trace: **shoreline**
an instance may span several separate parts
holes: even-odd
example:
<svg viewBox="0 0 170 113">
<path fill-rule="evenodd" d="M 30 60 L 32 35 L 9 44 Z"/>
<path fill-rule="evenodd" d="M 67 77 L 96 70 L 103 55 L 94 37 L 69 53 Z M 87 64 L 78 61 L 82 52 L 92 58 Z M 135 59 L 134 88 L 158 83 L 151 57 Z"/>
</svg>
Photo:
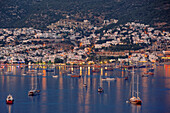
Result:
<svg viewBox="0 0 170 113">
<path fill-rule="evenodd" d="M 0 66 L 60 66 L 73 67 L 87 67 L 91 66 L 89 67 L 102 66 L 114 66 L 117 64 L 115 63 L 110 63 L 106 64 L 82 64 L 84 65 L 76 64 L 72 65 L 62 64 L 41 64 L 43 65 L 39 64 L 0 64 Z M 170 62 L 164 62 L 158 63 L 158 62 L 155 64 L 161 64 L 159 65 L 164 64 L 168 64 L 169 66 Z"/>
</svg>

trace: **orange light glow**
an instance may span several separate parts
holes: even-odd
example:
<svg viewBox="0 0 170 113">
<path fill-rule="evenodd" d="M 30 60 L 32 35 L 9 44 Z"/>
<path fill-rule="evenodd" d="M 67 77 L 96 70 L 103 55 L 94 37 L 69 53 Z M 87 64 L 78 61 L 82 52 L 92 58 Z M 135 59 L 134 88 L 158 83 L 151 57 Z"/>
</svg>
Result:
<svg viewBox="0 0 170 113">
<path fill-rule="evenodd" d="M 45 75 L 46 77 L 46 70 L 43 70 L 43 75 L 44 77 L 42 79 L 42 89 L 45 90 L 46 90 L 46 84 L 47 86 Z"/>
</svg>

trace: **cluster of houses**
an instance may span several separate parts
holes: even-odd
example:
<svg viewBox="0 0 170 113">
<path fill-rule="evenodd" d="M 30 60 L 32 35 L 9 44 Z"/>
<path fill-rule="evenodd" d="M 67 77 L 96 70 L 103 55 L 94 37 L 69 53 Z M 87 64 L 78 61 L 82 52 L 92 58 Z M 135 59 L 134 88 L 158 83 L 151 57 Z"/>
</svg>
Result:
<svg viewBox="0 0 170 113">
<path fill-rule="evenodd" d="M 118 20 L 113 19 L 111 20 L 105 20 L 101 26 L 94 26 L 87 20 L 80 22 L 74 20 L 64 19 L 57 22 L 47 26 L 48 30 L 46 31 L 39 30 L 32 28 L 0 28 L 0 63 L 10 63 L 27 62 L 25 61 L 32 62 L 55 62 L 55 58 L 61 59 L 65 62 L 69 63 L 70 62 L 84 62 L 89 61 L 90 57 L 91 57 L 90 53 L 94 53 L 98 56 L 128 56 L 123 60 L 129 60 L 145 62 L 149 61 L 153 62 L 157 61 L 160 57 L 165 57 L 164 51 L 168 51 L 170 42 L 170 36 L 169 32 L 162 31 L 156 30 L 148 25 L 140 24 L 141 23 L 128 22 L 127 24 L 109 28 L 105 29 L 107 25 L 117 23 Z M 146 44 L 150 47 L 139 50 L 134 51 L 130 50 L 118 51 L 108 51 L 104 48 L 107 48 L 119 45 L 127 45 L 130 44 Z M 55 45 L 65 41 L 69 41 L 59 48 Z M 64 48 L 64 46 L 68 45 L 72 43 L 72 49 Z"/>
<path fill-rule="evenodd" d="M 108 31 L 103 30 L 104 35 L 96 40 L 95 48 L 99 48 L 108 47 L 112 44 L 113 45 L 118 45 L 116 44 L 122 45 L 128 43 L 124 41 L 121 40 L 127 40 L 132 39 L 129 41 L 133 41 L 130 43 L 137 44 L 143 43 L 148 44 L 152 43 L 151 42 L 151 40 L 155 40 L 156 42 L 160 42 L 162 40 L 170 40 L 169 32 L 164 32 L 166 31 L 161 32 L 160 30 L 156 30 L 148 25 L 146 25 L 138 23 L 131 22 L 124 25 L 120 25 L 119 27 L 111 29 L 106 30 Z M 105 40 L 105 42 L 104 43 L 100 43 L 99 40 Z M 109 39 L 111 40 L 108 40 Z M 161 43 L 160 44 L 161 46 Z"/>
</svg>

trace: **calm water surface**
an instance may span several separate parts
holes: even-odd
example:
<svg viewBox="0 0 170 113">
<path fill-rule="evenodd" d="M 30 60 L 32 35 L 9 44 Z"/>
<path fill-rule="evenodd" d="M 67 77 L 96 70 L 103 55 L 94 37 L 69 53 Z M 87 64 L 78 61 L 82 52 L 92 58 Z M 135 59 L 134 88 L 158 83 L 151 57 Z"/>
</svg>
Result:
<svg viewBox="0 0 170 113">
<path fill-rule="evenodd" d="M 148 70 L 147 68 L 135 69 L 135 76 L 140 74 L 139 83 L 139 95 L 143 102 L 141 106 L 138 106 L 126 103 L 126 101 L 130 98 L 131 76 L 132 75 L 131 70 L 127 71 L 120 69 L 115 69 L 112 71 L 104 71 L 102 67 L 99 73 L 92 73 L 92 68 L 88 67 L 70 68 L 66 68 L 63 66 L 56 66 L 54 72 L 46 72 L 45 67 L 37 71 L 43 74 L 36 77 L 34 73 L 24 75 L 22 74 L 28 72 L 29 68 L 25 67 L 22 69 L 16 66 L 9 66 L 4 68 L 4 70 L 0 70 L 0 113 L 170 113 L 170 65 L 164 65 L 162 66 L 157 66 L 154 72 L 154 75 L 147 77 L 141 77 L 142 74 Z M 28 92 L 32 87 L 36 87 L 36 84 L 38 84 L 38 89 L 41 89 L 40 95 L 34 96 L 32 97 L 28 96 Z M 71 70 L 82 75 L 80 78 L 72 78 L 63 72 L 65 70 Z M 8 94 L 12 94 L 15 100 L 13 105 L 7 105 L 5 101 Z M 100 77 L 114 77 L 118 80 L 114 81 L 104 81 L 100 82 Z M 99 86 L 103 86 L 104 92 L 102 93 L 98 93 L 97 90 Z M 130 76 L 128 80 L 123 80 L 126 75 Z M 53 78 L 54 73 L 60 76 L 57 78 Z M 87 83 L 87 87 L 82 86 L 85 81 Z M 35 68 L 34 66 L 30 69 Z"/>
</svg>

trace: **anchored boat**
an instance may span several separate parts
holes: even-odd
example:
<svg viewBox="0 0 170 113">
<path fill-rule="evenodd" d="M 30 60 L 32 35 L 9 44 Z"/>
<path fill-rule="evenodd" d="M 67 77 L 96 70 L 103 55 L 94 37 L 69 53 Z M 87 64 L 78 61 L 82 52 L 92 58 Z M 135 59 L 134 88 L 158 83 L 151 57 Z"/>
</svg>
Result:
<svg viewBox="0 0 170 113">
<path fill-rule="evenodd" d="M 9 94 L 6 99 L 6 103 L 9 104 L 13 104 L 14 100 L 12 96 L 12 95 Z"/>
<path fill-rule="evenodd" d="M 137 91 L 136 92 L 134 91 L 134 68 L 133 68 L 133 72 L 132 72 L 132 93 L 131 93 L 131 96 L 132 96 L 129 100 L 130 103 L 132 103 L 132 104 L 141 105 L 142 104 L 142 100 L 139 98 L 139 91 L 138 90 L 139 88 L 138 88 L 139 75 L 137 75 Z M 136 93 L 136 96 L 135 96 L 135 93 Z M 136 93 L 137 92 L 137 93 Z"/>
<path fill-rule="evenodd" d="M 38 85 L 37 81 L 38 81 L 37 77 L 37 73 L 33 74 L 32 74 L 32 80 L 31 81 L 32 85 L 32 89 L 28 92 L 28 96 L 35 96 L 39 94 L 40 92 L 40 90 L 37 90 Z M 34 76 L 35 74 L 35 77 L 33 77 Z M 34 81 L 34 79 L 35 79 L 35 80 Z"/>
</svg>

